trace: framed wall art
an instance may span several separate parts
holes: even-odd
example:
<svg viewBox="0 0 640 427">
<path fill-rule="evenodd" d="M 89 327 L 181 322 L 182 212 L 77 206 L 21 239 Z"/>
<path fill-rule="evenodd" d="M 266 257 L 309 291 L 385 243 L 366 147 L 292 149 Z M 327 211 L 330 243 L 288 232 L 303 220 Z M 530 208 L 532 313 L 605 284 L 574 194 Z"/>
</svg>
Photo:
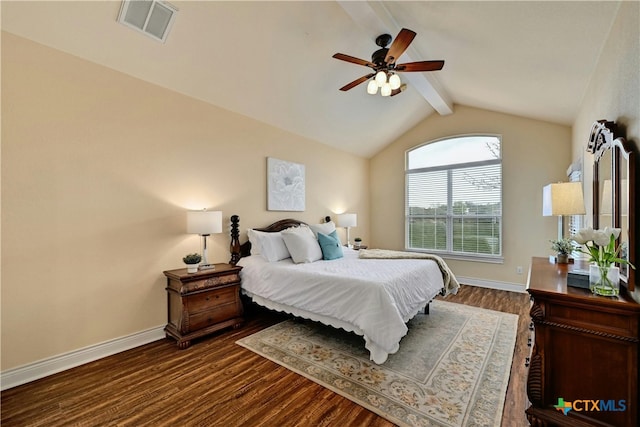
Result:
<svg viewBox="0 0 640 427">
<path fill-rule="evenodd" d="M 267 209 L 271 211 L 305 211 L 305 165 L 268 157 L 267 160 L 267 180 L 268 204 Z"/>
</svg>

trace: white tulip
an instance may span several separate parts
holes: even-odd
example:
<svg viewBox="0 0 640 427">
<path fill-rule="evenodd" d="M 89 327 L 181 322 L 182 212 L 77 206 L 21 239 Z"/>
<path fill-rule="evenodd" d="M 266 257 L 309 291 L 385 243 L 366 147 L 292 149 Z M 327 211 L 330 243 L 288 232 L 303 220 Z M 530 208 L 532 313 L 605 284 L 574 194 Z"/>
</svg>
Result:
<svg viewBox="0 0 640 427">
<path fill-rule="evenodd" d="M 580 229 L 573 237 L 573 240 L 577 242 L 578 244 L 582 245 L 588 242 L 589 241 L 593 240 L 594 236 L 594 230 L 591 228 L 582 228 L 584 229 Z"/>
<path fill-rule="evenodd" d="M 585 244 L 588 240 L 582 235 L 580 231 L 578 232 L 572 236 L 572 239 L 577 243 L 581 245 Z"/>
<path fill-rule="evenodd" d="M 607 227 L 604 230 L 608 237 L 609 236 L 613 235 L 614 237 L 614 239 L 618 239 L 619 236 L 621 232 L 621 228 L 617 228 Z"/>
<path fill-rule="evenodd" d="M 598 230 L 594 232 L 593 242 L 597 245 L 600 246 L 606 246 L 609 244 L 611 233 L 607 234 L 604 230 Z"/>
</svg>

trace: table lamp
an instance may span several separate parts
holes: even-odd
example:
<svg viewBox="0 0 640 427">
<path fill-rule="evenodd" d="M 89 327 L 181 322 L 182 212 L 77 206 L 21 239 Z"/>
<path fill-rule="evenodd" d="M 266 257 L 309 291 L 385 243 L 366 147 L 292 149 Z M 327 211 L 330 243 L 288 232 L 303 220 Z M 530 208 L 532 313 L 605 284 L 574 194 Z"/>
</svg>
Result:
<svg viewBox="0 0 640 427">
<path fill-rule="evenodd" d="M 207 257 L 207 236 L 222 232 L 222 211 L 207 211 L 206 209 L 201 211 L 187 211 L 187 233 L 200 235 L 203 239 L 203 243 L 202 260 L 199 266 L 200 270 L 215 268 L 214 264 L 209 264 Z"/>
<path fill-rule="evenodd" d="M 573 215 L 585 215 L 585 211 L 583 195 L 581 182 L 566 182 L 562 183 L 554 183 L 543 187 L 543 216 L 558 216 L 558 240 L 562 240 L 564 236 L 564 216 Z"/>
<path fill-rule="evenodd" d="M 353 247 L 350 243 L 350 238 L 349 233 L 350 227 L 354 227 L 357 226 L 357 214 L 349 213 L 345 213 L 337 215 L 337 220 L 338 226 L 346 228 L 347 234 L 347 247 Z"/>
</svg>

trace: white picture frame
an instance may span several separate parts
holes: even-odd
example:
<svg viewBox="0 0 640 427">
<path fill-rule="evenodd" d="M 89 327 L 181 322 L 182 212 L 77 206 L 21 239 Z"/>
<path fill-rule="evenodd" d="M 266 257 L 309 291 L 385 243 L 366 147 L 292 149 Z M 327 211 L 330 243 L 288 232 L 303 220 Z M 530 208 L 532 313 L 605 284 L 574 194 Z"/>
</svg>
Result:
<svg viewBox="0 0 640 427">
<path fill-rule="evenodd" d="M 269 157 L 267 159 L 267 191 L 268 195 L 267 208 L 270 211 L 305 211 L 305 165 Z"/>
</svg>

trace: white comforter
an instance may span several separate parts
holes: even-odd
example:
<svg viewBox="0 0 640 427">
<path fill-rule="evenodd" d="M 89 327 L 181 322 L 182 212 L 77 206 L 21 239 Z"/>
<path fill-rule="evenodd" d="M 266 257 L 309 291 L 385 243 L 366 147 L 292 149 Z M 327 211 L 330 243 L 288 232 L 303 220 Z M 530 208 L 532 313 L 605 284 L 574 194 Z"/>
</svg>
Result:
<svg viewBox="0 0 640 427">
<path fill-rule="evenodd" d="M 289 312 L 295 315 L 312 319 L 362 335 L 374 362 L 380 364 L 399 349 L 399 342 L 408 330 L 405 323 L 434 298 L 443 287 L 442 273 L 434 261 L 410 259 L 359 259 L 357 251 L 344 248 L 345 258 L 328 261 L 320 261 L 304 264 L 294 264 L 290 259 L 269 263 L 258 255 L 240 259 L 243 292 L 253 298 L 257 303 L 273 309 Z"/>
</svg>

